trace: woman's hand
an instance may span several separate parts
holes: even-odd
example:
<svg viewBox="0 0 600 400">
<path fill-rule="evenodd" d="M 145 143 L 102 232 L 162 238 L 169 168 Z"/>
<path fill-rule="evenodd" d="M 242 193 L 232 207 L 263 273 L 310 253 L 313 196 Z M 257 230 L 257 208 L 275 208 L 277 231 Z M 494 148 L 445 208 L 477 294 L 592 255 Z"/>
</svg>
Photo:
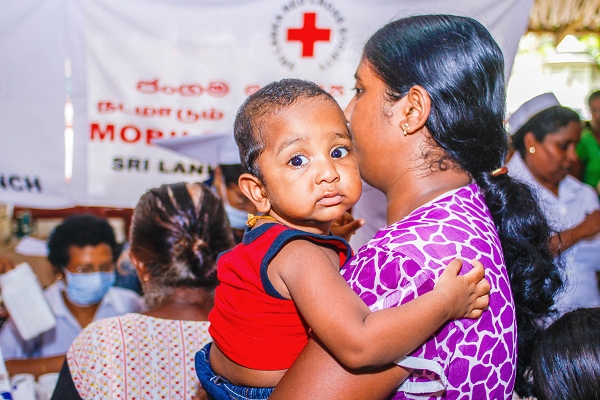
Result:
<svg viewBox="0 0 600 400">
<path fill-rule="evenodd" d="M 585 219 L 583 220 L 579 226 L 581 229 L 582 239 L 587 239 L 592 237 L 596 235 L 600 230 L 600 210 L 595 210 L 587 215 Z"/>
<path fill-rule="evenodd" d="M 552 235 L 550 239 L 550 249 L 554 255 L 558 255 L 568 249 L 582 240 L 589 239 L 593 237 L 600 232 L 600 208 L 587 215 L 583 221 L 579 224 L 570 229 Z"/>
<path fill-rule="evenodd" d="M 484 268 L 482 263 L 477 260 L 472 260 L 469 262 L 473 265 L 473 269 L 464 275 L 458 275 L 462 266 L 462 259 L 456 259 L 449 263 L 436 284 L 434 290 L 439 290 L 445 294 L 451 309 L 451 315 L 450 319 L 469 318 L 479 318 L 482 314 L 489 304 L 490 283 L 484 278 Z"/>
<path fill-rule="evenodd" d="M 199 387 L 197 393 L 192 400 L 208 400 L 208 396 L 205 390 L 201 387 Z"/>
<path fill-rule="evenodd" d="M 330 229 L 333 235 L 338 236 L 343 238 L 347 241 L 349 241 L 351 237 L 356 231 L 358 229 L 364 225 L 365 221 L 362 219 L 354 219 L 352 215 L 348 212 L 345 212 L 341 217 L 333 221 Z"/>
<path fill-rule="evenodd" d="M 312 337 L 302 351 L 291 367 L 277 385 L 269 400 L 330 400 L 334 399 L 353 400 L 371 400 L 388 399 L 391 392 L 404 380 L 408 377 L 410 371 L 398 366 L 389 366 L 375 370 L 352 371 L 341 365 L 316 338 Z"/>
</svg>

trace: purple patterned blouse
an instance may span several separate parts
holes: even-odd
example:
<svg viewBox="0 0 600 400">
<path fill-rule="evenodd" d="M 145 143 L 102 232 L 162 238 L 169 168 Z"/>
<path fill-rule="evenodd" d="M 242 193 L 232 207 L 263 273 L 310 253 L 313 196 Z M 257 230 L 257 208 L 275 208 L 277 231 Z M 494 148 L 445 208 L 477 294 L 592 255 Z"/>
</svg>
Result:
<svg viewBox="0 0 600 400">
<path fill-rule="evenodd" d="M 471 184 L 457 190 L 446 193 L 414 211 L 401 221 L 381 229 L 369 243 L 359 249 L 355 256 L 343 267 L 342 274 L 349 284 L 373 311 L 405 303 L 431 290 L 447 264 L 459 255 L 464 259 L 479 259 L 485 267 L 485 275 L 491 285 L 489 309 L 478 320 L 462 319 L 447 323 L 414 352 L 397 362 L 400 366 L 414 369 L 410 376 L 399 388 L 392 399 L 511 399 L 516 373 L 516 323 L 513 299 L 499 238 L 486 203 L 476 184 Z M 472 268 L 465 261 L 461 274 Z"/>
</svg>

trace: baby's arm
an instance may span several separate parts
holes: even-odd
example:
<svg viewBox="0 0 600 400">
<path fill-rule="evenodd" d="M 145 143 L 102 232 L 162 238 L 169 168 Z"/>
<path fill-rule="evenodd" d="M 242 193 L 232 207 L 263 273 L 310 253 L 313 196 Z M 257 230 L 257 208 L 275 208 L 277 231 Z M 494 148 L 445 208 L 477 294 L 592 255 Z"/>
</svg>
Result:
<svg viewBox="0 0 600 400">
<path fill-rule="evenodd" d="M 449 264 L 436 287 L 431 291 L 403 305 L 371 313 L 369 309 L 347 284 L 340 274 L 331 251 L 304 240 L 297 240 L 287 244 L 269 265 L 268 272 L 272 282 L 280 279 L 308 324 L 317 336 L 339 361 L 347 367 L 354 369 L 374 367 L 388 364 L 409 353 L 420 345 L 449 319 L 479 316 L 488 303 L 489 284 L 483 279 L 483 266 L 476 262 L 474 269 L 465 275 L 457 276 L 462 262 L 458 259 Z"/>
</svg>

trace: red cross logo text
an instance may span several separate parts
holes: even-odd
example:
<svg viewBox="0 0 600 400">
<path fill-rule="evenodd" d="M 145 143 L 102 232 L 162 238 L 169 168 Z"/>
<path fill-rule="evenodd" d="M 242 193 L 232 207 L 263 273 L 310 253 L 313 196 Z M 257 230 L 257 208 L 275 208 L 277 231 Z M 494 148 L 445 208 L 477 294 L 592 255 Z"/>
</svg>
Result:
<svg viewBox="0 0 600 400">
<path fill-rule="evenodd" d="M 303 13 L 303 24 L 302 28 L 292 28 L 287 30 L 287 41 L 298 41 L 302 42 L 302 57 L 314 57 L 314 46 L 316 41 L 324 41 L 329 42 L 331 34 L 331 29 L 321 29 L 316 27 L 316 13 Z"/>
</svg>

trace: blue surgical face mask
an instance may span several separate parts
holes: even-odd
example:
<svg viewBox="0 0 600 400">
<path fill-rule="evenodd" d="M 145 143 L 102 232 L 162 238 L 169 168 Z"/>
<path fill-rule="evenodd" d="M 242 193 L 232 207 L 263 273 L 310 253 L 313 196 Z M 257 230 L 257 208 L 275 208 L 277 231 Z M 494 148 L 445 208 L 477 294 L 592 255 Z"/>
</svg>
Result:
<svg viewBox="0 0 600 400">
<path fill-rule="evenodd" d="M 220 196 L 223 202 L 224 208 L 229 220 L 230 226 L 233 229 L 241 230 L 245 230 L 247 227 L 246 223 L 248 219 L 248 212 L 244 210 L 241 210 L 232 206 L 229 202 L 226 190 L 225 188 L 227 187 L 225 180 L 223 179 L 220 186 L 221 190 Z"/>
<path fill-rule="evenodd" d="M 65 271 L 67 282 L 67 289 L 66 293 L 69 300 L 73 303 L 80 306 L 88 306 L 100 303 L 110 288 L 114 284 L 116 277 L 114 271 L 110 272 L 75 273 Z"/>
<path fill-rule="evenodd" d="M 230 223 L 231 228 L 236 229 L 243 230 L 247 228 L 246 222 L 248 219 L 248 212 L 246 211 L 235 208 L 229 204 L 224 200 L 224 207 Z"/>
</svg>

